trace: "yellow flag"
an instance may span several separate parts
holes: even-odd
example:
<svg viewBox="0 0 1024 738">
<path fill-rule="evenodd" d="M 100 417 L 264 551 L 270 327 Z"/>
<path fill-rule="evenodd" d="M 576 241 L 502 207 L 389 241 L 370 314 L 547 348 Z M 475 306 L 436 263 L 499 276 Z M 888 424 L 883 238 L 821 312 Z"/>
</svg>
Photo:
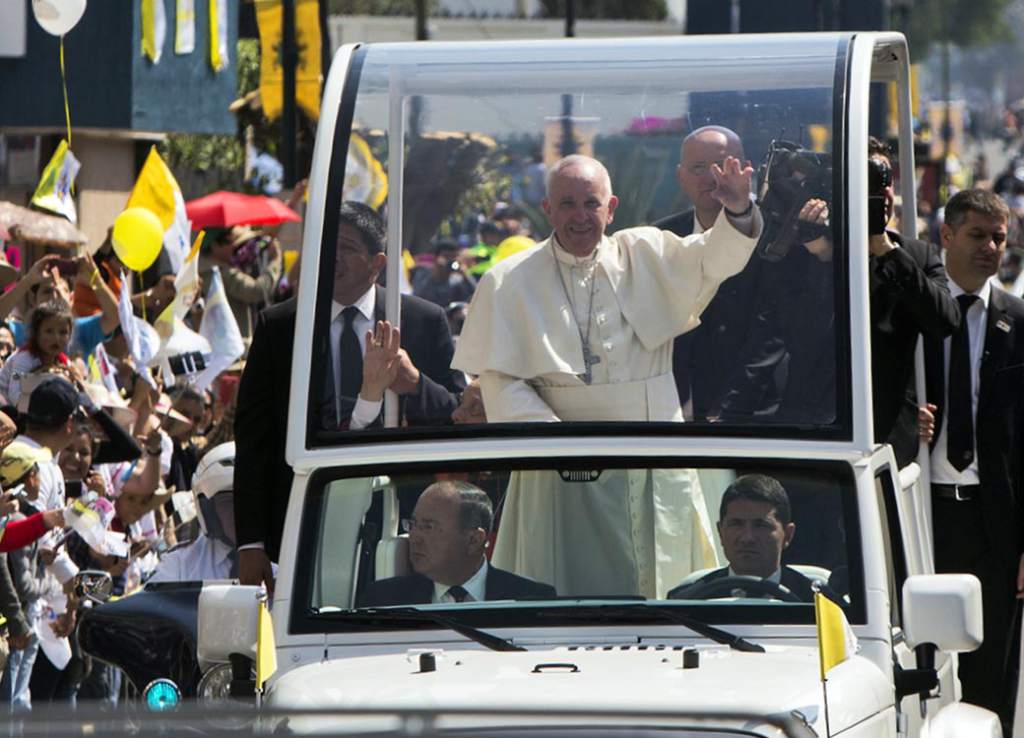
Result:
<svg viewBox="0 0 1024 738">
<path fill-rule="evenodd" d="M 856 651 L 856 638 L 849 626 L 843 610 L 821 592 L 815 592 L 815 612 L 819 649 L 821 680 L 825 680 L 827 672 L 835 666 L 849 658 Z"/>
<path fill-rule="evenodd" d="M 255 7 L 260 40 L 260 70 L 259 93 L 264 115 L 268 120 L 273 120 L 281 116 L 283 95 L 282 86 L 283 75 L 280 63 L 280 53 L 282 33 L 282 6 L 280 0 L 256 0 Z"/>
<path fill-rule="evenodd" d="M 265 602 L 261 600 L 258 605 L 258 628 L 256 656 L 256 679 L 257 689 L 262 690 L 264 684 L 277 671 L 276 648 L 271 617 Z"/>
<path fill-rule="evenodd" d="M 296 101 L 306 115 L 315 120 L 319 119 L 322 77 L 321 52 L 322 40 L 320 30 L 318 0 L 296 0 L 295 12 L 296 43 L 299 49 L 299 60 L 296 70 Z M 256 14 L 261 50 L 259 91 L 264 115 L 269 121 L 281 116 L 283 105 L 283 73 L 280 61 L 283 15 L 281 0 L 256 0 Z"/>
<path fill-rule="evenodd" d="M 296 40 L 299 50 L 299 61 L 296 71 L 296 102 L 311 120 L 317 121 L 319 117 L 322 86 L 321 73 L 321 38 L 318 0 L 297 0 L 295 7 Z"/>
</svg>

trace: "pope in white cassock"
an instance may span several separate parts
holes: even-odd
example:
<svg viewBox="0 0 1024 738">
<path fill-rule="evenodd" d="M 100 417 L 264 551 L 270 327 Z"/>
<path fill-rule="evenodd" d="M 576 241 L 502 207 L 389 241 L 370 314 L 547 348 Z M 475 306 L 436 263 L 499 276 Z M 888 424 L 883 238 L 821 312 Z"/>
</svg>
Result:
<svg viewBox="0 0 1024 738">
<path fill-rule="evenodd" d="M 752 169 L 731 156 L 714 169 L 717 185 L 713 194 L 724 206 L 712 229 L 685 238 L 651 227 L 635 227 L 604 235 L 618 204 L 605 166 L 588 157 L 573 155 L 562 159 L 550 169 L 542 207 L 555 232 L 532 249 L 500 262 L 484 275 L 474 295 L 452 364 L 455 368 L 478 375 L 488 422 L 617 421 L 683 421 L 672 372 L 672 339 L 699 324 L 699 317 L 722 281 L 740 271 L 751 256 L 763 222 L 750 197 Z M 693 570 L 717 565 L 712 529 L 695 470 L 606 470 L 596 482 L 566 483 L 553 471 L 518 472 L 511 477 L 492 559 L 493 565 L 554 585 L 560 595 L 636 594 L 660 598 Z"/>
</svg>

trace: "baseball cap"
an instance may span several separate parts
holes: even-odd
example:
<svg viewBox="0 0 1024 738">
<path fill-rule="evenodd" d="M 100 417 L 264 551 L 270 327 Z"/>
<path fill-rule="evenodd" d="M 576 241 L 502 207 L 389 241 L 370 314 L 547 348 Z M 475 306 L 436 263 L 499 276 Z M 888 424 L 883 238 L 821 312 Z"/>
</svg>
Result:
<svg viewBox="0 0 1024 738">
<path fill-rule="evenodd" d="M 16 484 L 39 463 L 50 461 L 53 455 L 47 448 L 36 448 L 17 440 L 5 447 L 0 455 L 0 480 L 5 488 Z"/>
<path fill-rule="evenodd" d="M 45 378 L 33 389 L 29 398 L 27 413 L 27 419 L 31 423 L 47 427 L 57 426 L 66 421 L 76 410 L 83 403 L 79 393 L 69 381 L 58 375 L 50 375 Z M 89 400 L 85 399 L 85 405 L 91 404 Z"/>
</svg>

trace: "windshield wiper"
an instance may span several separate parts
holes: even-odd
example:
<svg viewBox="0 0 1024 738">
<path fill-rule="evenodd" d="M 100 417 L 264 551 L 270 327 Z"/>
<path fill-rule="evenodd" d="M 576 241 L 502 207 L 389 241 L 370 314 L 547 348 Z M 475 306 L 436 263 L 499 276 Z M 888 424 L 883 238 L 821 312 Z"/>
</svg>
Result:
<svg viewBox="0 0 1024 738">
<path fill-rule="evenodd" d="M 659 618 L 682 625 L 702 636 L 741 652 L 765 652 L 764 647 L 720 628 L 708 624 L 696 618 L 676 611 L 670 607 L 657 606 L 637 603 L 625 605 L 597 605 L 538 610 L 537 617 L 564 617 L 603 620 Z"/>
<path fill-rule="evenodd" d="M 435 623 L 458 633 L 492 650 L 499 651 L 526 651 L 525 647 L 517 646 L 508 640 L 460 622 L 450 617 L 432 611 L 422 610 L 412 607 L 382 608 L 370 608 L 343 610 L 326 607 L 312 610 L 311 615 L 316 619 L 341 620 L 355 622 L 366 622 L 370 623 L 382 621 L 404 623 L 421 623 L 425 621 Z"/>
</svg>

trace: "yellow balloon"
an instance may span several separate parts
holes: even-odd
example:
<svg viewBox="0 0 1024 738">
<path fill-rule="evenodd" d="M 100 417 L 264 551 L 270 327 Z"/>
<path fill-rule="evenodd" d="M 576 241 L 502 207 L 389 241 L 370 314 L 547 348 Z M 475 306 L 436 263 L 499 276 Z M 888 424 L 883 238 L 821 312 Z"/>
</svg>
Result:
<svg viewBox="0 0 1024 738">
<path fill-rule="evenodd" d="M 497 263 L 515 254 L 526 250 L 536 245 L 534 240 L 525 236 L 518 235 L 505 238 L 498 246 L 492 258 L 492 263 Z"/>
<path fill-rule="evenodd" d="M 159 218 L 147 208 L 133 207 L 125 210 L 115 219 L 112 236 L 113 249 L 120 260 L 129 270 L 142 272 L 152 265 L 157 258 L 162 247 L 163 237 L 163 229 Z"/>
</svg>

